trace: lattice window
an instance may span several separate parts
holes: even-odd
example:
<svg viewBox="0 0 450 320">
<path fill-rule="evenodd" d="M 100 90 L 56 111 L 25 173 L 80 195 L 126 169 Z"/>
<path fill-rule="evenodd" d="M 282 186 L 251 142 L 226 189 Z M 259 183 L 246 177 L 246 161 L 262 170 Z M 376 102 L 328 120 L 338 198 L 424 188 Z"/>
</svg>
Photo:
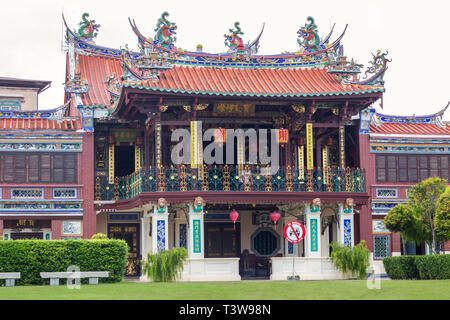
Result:
<svg viewBox="0 0 450 320">
<path fill-rule="evenodd" d="M 76 188 L 56 188 L 58 189 L 53 189 L 53 198 L 56 199 L 76 199 L 77 197 L 77 193 Z"/>
<path fill-rule="evenodd" d="M 391 255 L 390 252 L 390 235 L 375 235 L 374 238 L 374 258 L 377 259 L 381 259 L 385 257 L 389 257 Z"/>
<path fill-rule="evenodd" d="M 376 191 L 376 197 L 379 198 L 398 198 L 398 189 L 394 188 L 377 188 Z"/>
<path fill-rule="evenodd" d="M 17 189 L 11 189 L 11 199 L 43 199 L 43 189 L 20 188 L 19 188 L 15 188 Z"/>
</svg>

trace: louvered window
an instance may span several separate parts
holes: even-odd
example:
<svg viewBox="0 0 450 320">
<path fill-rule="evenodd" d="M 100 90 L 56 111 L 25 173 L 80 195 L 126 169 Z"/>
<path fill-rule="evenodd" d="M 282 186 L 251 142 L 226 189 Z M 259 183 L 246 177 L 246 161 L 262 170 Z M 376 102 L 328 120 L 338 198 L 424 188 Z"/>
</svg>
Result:
<svg viewBox="0 0 450 320">
<path fill-rule="evenodd" d="M 444 179 L 449 179 L 449 156 L 431 155 L 376 155 L 376 174 L 377 182 L 418 182 L 434 176 Z"/>
<path fill-rule="evenodd" d="M 77 166 L 76 153 L 34 153 L 16 152 L 14 153 L 4 153 L 0 154 L 0 182 L 13 183 L 77 183 L 77 178 L 76 172 Z"/>
</svg>

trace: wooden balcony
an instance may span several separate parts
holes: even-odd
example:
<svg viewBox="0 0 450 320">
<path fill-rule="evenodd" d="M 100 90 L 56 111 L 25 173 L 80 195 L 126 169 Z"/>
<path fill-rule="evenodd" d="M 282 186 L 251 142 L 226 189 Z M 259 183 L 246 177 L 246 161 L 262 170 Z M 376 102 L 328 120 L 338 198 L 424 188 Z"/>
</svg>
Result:
<svg viewBox="0 0 450 320">
<path fill-rule="evenodd" d="M 96 177 L 95 186 L 95 200 L 99 201 L 114 200 L 128 200 L 136 197 L 143 193 L 169 192 L 196 193 L 214 192 L 233 193 L 274 193 L 278 192 L 289 193 L 324 192 L 333 193 L 365 193 L 365 172 L 359 168 L 351 168 L 329 167 L 325 170 L 318 168 L 312 170 L 293 168 L 289 166 L 280 168 L 275 175 L 264 175 L 261 167 L 248 165 L 236 166 L 209 166 L 205 165 L 200 169 L 184 165 L 179 166 L 168 166 L 157 168 L 143 168 L 129 175 L 115 178 L 115 184 L 108 184 L 107 177 Z"/>
</svg>

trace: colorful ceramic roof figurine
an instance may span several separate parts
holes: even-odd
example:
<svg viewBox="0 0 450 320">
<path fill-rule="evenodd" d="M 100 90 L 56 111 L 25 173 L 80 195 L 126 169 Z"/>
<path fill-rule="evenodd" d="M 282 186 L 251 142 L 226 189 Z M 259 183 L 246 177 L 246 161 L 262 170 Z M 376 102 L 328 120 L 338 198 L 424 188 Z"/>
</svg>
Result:
<svg viewBox="0 0 450 320">
<path fill-rule="evenodd" d="M 73 64 L 72 69 L 79 71 L 79 75 L 85 92 L 77 92 L 82 105 L 113 109 L 124 87 L 128 87 L 158 92 L 215 96 L 272 97 L 292 98 L 361 95 L 384 93 L 383 77 L 389 61 L 384 53 L 378 52 L 365 74 L 366 78 L 360 79 L 362 65 L 346 59 L 341 41 L 345 33 L 347 26 L 336 40 L 331 41 L 334 26 L 325 38 L 320 38 L 314 18 L 308 16 L 306 25 L 298 30 L 298 42 L 301 48 L 298 52 L 264 55 L 257 54 L 260 41 L 264 26 L 255 40 L 245 44 L 242 38 L 243 34 L 240 23 L 236 22 L 225 36 L 225 41 L 228 51 L 220 53 L 209 53 L 183 50 L 175 46 L 177 25 L 167 20 L 168 13 L 164 12 L 158 20 L 155 30 L 156 34 L 154 39 L 144 36 L 139 30 L 134 20 L 129 19 L 131 27 L 138 39 L 139 52 L 102 47 L 86 41 L 85 37 L 71 31 L 63 17 L 67 30 L 67 42 L 73 50 L 72 58 Z"/>
</svg>

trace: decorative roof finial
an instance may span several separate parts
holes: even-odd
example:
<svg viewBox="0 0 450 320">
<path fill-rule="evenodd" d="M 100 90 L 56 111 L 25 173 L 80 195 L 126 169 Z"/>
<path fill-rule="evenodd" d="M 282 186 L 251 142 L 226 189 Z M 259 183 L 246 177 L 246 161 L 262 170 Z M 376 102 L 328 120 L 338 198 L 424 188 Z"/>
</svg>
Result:
<svg viewBox="0 0 450 320">
<path fill-rule="evenodd" d="M 95 23 L 95 20 L 87 20 L 87 17 L 89 17 L 89 13 L 83 13 L 82 18 L 82 22 L 79 23 L 78 35 L 80 39 L 89 43 L 94 44 L 93 38 L 97 37 L 98 32 L 97 32 L 100 26 L 100 25 Z"/>
<path fill-rule="evenodd" d="M 308 15 L 307 20 L 310 23 L 306 23 L 304 27 L 299 29 L 297 33 L 299 34 L 297 41 L 300 46 L 306 49 L 311 52 L 316 52 L 320 51 L 320 39 L 317 26 L 313 17 L 309 16 Z"/>
<path fill-rule="evenodd" d="M 245 49 L 242 38 L 242 37 L 239 36 L 244 34 L 241 30 L 239 22 L 235 22 L 234 27 L 235 25 L 235 29 L 229 29 L 230 34 L 226 34 L 224 35 L 225 39 L 224 44 L 233 52 L 243 53 Z"/>
<path fill-rule="evenodd" d="M 153 43 L 155 45 L 160 46 L 167 49 L 174 49 L 174 42 L 176 42 L 176 37 L 175 37 L 177 26 L 174 22 L 170 22 L 165 18 L 170 14 L 167 12 L 163 12 L 161 16 L 158 20 L 156 27 L 154 31 L 156 31 L 155 39 Z"/>
</svg>

